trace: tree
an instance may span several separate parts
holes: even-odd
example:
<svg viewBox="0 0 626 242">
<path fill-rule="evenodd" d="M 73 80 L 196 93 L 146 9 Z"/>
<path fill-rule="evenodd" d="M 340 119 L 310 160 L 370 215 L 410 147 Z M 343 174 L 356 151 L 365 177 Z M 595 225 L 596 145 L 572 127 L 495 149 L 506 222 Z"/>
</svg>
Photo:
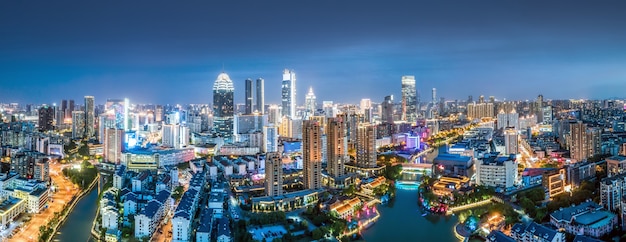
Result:
<svg viewBox="0 0 626 242">
<path fill-rule="evenodd" d="M 347 196 L 352 196 L 356 192 L 356 188 L 355 188 L 354 184 L 352 184 L 343 190 L 343 194 Z"/>
<path fill-rule="evenodd" d="M 80 154 L 82 156 L 87 156 L 91 155 L 89 153 L 89 148 L 87 144 L 83 144 L 83 146 L 82 144 L 78 150 L 78 154 Z"/>
<path fill-rule="evenodd" d="M 321 239 L 324 235 L 325 234 L 321 228 L 316 228 L 316 229 L 312 231 L 312 237 L 314 240 L 318 240 Z"/>
</svg>

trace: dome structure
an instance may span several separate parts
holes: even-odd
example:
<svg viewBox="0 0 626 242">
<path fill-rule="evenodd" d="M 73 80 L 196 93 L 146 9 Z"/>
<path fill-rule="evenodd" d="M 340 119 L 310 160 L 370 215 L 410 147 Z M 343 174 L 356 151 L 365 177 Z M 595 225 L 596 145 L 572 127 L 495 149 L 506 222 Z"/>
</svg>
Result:
<svg viewBox="0 0 626 242">
<path fill-rule="evenodd" d="M 224 72 L 223 72 L 219 74 L 214 84 L 213 89 L 213 90 L 234 91 L 234 86 L 232 81 L 228 75 Z"/>
</svg>

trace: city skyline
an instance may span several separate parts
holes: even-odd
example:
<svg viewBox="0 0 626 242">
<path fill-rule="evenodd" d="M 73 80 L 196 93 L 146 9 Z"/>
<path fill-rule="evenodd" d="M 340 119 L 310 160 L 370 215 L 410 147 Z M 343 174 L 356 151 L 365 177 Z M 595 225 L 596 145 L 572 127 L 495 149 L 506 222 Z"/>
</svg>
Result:
<svg viewBox="0 0 626 242">
<path fill-rule="evenodd" d="M 623 2 L 586 3 L 582 1 L 571 1 L 566 5 L 536 1 L 515 2 L 479 1 L 453 4 L 405 1 L 382 8 L 374 2 L 320 2 L 310 4 L 266 6 L 255 1 L 246 4 L 193 2 L 187 5 L 156 2 L 149 4 L 134 2 L 121 6 L 67 2 L 27 4 L 16 2 L 0 2 L 0 74 L 2 102 L 54 103 L 66 98 L 78 100 L 85 95 L 95 96 L 98 104 L 107 98 L 131 98 L 138 103 L 210 103 L 212 98 L 206 94 L 221 71 L 227 72 L 235 84 L 235 103 L 244 103 L 244 79 L 265 78 L 266 103 L 280 103 L 281 70 L 287 68 L 298 73 L 298 93 L 305 94 L 309 87 L 315 88 L 317 100 L 356 103 L 364 97 L 380 103 L 389 93 L 400 98 L 400 77 L 414 74 L 419 93 L 427 100 L 431 88 L 437 88 L 440 98 L 465 100 L 469 94 L 519 100 L 534 99 L 540 92 L 548 99 L 585 98 L 598 99 L 623 96 L 619 91 L 626 88 L 626 72 L 620 69 L 626 58 L 626 33 L 620 29 L 626 21 Z M 304 95 L 297 95 L 296 104 L 304 103 Z M 346 89 L 359 95 L 343 95 Z M 250 17 L 235 19 L 234 14 Z M 162 18 L 165 13 L 173 18 Z"/>
</svg>

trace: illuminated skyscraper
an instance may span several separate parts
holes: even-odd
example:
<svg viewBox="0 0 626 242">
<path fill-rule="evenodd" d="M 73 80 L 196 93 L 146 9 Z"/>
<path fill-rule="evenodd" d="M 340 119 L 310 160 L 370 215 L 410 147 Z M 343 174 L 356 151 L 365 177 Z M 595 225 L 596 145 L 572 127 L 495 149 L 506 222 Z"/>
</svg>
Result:
<svg viewBox="0 0 626 242">
<path fill-rule="evenodd" d="M 115 120 L 115 128 L 124 130 L 129 125 L 127 124 L 128 120 L 127 114 L 128 106 L 127 108 L 128 103 L 128 99 L 107 99 L 105 106 L 106 111 L 106 115 L 110 115 L 111 119 Z"/>
<path fill-rule="evenodd" d="M 265 112 L 265 102 L 264 97 L 265 99 L 264 92 L 264 79 L 260 78 L 259 77 L 256 81 L 256 111 L 257 111 L 262 114 L 266 113 Z"/>
<path fill-rule="evenodd" d="M 252 106 L 253 104 L 253 100 L 252 83 L 252 79 L 249 79 L 249 78 L 245 80 L 245 109 L 244 114 L 252 114 L 253 110 Z"/>
<path fill-rule="evenodd" d="M 72 114 L 72 138 L 82 138 L 85 132 L 85 116 L 84 111 L 73 111 Z"/>
<path fill-rule="evenodd" d="M 276 152 L 267 153 L 265 163 L 265 188 L 267 196 L 279 196 L 283 194 L 283 175 L 282 162 L 281 155 Z"/>
<path fill-rule="evenodd" d="M 214 130 L 220 135 L 225 138 L 226 141 L 232 141 L 233 127 L 234 103 L 234 87 L 232 81 L 227 74 L 223 72 L 224 73 L 219 74 L 213 86 L 213 98 L 214 120 Z"/>
<path fill-rule="evenodd" d="M 85 105 L 84 109 L 85 113 L 85 137 L 90 138 L 92 138 L 95 134 L 95 114 L 94 97 L 92 96 L 85 96 L 84 99 Z"/>
<path fill-rule="evenodd" d="M 303 168 L 304 187 L 307 189 L 320 189 L 322 184 L 321 177 L 322 155 L 322 139 L 321 141 L 322 134 L 321 127 L 317 121 L 309 120 L 303 121 L 302 135 L 303 141 L 302 145 L 303 155 Z"/>
<path fill-rule="evenodd" d="M 306 96 L 305 97 L 305 110 L 306 116 L 307 118 L 315 115 L 316 107 L 316 97 L 313 91 L 312 87 L 311 86 Z"/>
<path fill-rule="evenodd" d="M 282 115 L 291 117 L 295 119 L 296 111 L 296 76 L 295 72 L 291 70 L 285 69 L 283 73 L 282 90 Z"/>
<path fill-rule="evenodd" d="M 326 129 L 326 140 L 327 148 L 326 146 L 327 158 L 327 170 L 329 175 L 333 177 L 339 177 L 345 175 L 345 163 L 349 161 L 349 157 L 347 153 L 347 145 L 346 130 L 345 123 L 339 118 L 328 118 Z"/>
<path fill-rule="evenodd" d="M 414 76 L 402 76 L 402 120 L 407 121 L 412 123 L 416 121 L 417 116 L 416 83 Z"/>
</svg>

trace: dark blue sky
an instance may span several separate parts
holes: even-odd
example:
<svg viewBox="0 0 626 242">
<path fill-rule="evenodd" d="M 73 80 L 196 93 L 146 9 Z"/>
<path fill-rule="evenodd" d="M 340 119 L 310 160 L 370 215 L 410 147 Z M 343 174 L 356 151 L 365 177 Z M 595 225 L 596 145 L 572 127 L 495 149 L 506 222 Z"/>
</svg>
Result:
<svg viewBox="0 0 626 242">
<path fill-rule="evenodd" d="M 298 102 L 303 103 L 306 89 L 312 85 L 319 101 L 356 102 L 362 98 L 370 98 L 378 102 L 387 94 L 399 95 L 401 75 L 415 75 L 424 99 L 430 99 L 430 88 L 437 88 L 439 97 L 450 99 L 466 99 L 468 95 L 493 95 L 500 99 L 533 99 L 541 92 L 547 99 L 623 97 L 626 86 L 626 1 L 549 1 L 543 0 L 495 1 L 329 1 L 84 1 L 0 1 L 0 102 L 52 103 L 64 98 L 82 99 L 83 95 L 95 95 L 97 104 L 108 98 L 130 97 L 131 101 L 145 103 L 208 103 L 211 99 L 211 87 L 223 66 L 235 83 L 237 103 L 243 102 L 243 79 L 262 77 L 266 79 L 266 102 L 275 103 L 279 101 L 281 75 L 284 68 L 294 69 L 298 76 Z"/>
</svg>

